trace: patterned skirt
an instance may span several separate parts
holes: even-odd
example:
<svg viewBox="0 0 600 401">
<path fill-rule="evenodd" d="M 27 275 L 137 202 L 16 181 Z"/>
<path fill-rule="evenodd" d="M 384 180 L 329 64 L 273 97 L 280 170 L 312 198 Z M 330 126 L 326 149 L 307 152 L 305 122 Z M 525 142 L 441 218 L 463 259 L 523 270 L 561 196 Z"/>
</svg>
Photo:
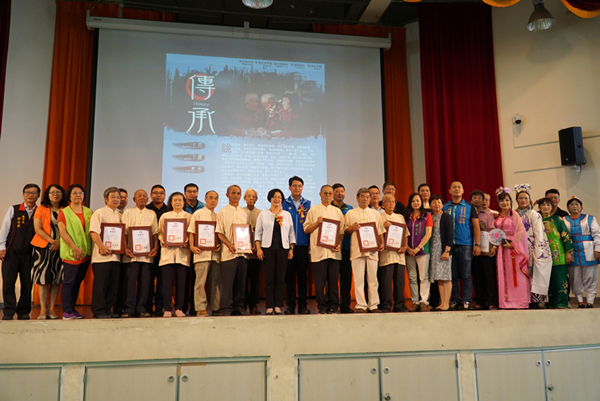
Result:
<svg viewBox="0 0 600 401">
<path fill-rule="evenodd" d="M 44 248 L 34 247 L 33 254 L 32 283 L 40 285 L 61 284 L 63 277 L 63 266 L 59 250 L 51 251 L 50 245 Z"/>
</svg>

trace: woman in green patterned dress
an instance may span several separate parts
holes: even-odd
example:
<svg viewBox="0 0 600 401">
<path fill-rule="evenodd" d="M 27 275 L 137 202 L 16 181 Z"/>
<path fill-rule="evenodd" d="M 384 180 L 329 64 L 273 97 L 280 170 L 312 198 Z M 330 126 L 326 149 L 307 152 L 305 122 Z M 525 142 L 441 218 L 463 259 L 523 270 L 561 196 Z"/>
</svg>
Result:
<svg viewBox="0 0 600 401">
<path fill-rule="evenodd" d="M 560 217 L 550 214 L 552 210 L 552 201 L 546 197 L 537 202 L 539 206 L 543 219 L 544 228 L 548 238 L 552 259 L 552 267 L 548 292 L 549 300 L 547 306 L 550 308 L 568 308 L 569 297 L 568 274 L 568 265 L 573 259 L 573 251 L 574 247 L 567 228 L 564 222 Z"/>
</svg>

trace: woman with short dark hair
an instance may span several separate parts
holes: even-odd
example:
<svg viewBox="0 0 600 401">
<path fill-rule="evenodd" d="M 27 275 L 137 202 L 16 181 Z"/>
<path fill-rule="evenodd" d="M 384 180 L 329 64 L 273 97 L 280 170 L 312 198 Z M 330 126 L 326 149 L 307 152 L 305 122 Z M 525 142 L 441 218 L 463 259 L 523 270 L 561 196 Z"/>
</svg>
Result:
<svg viewBox="0 0 600 401">
<path fill-rule="evenodd" d="M 454 240 L 454 226 L 452 217 L 449 214 L 442 211 L 444 201 L 440 195 L 432 195 L 429 202 L 432 212 L 433 229 L 430 244 L 430 282 L 437 282 L 439 290 L 441 304 L 434 309 L 436 310 L 445 311 L 449 310 L 452 287 L 452 270 L 451 272 L 452 257 L 451 253 Z"/>
<path fill-rule="evenodd" d="M 64 188 L 57 184 L 52 184 L 45 189 L 40 206 L 36 210 L 33 219 L 34 228 L 36 233 L 31 242 L 33 246 L 33 267 L 31 271 L 33 284 L 37 284 L 39 289 L 40 309 L 38 320 L 48 319 L 58 319 L 54 309 L 62 280 L 62 262 L 60 258 L 60 235 L 57 218 L 62 208 L 68 206 Z"/>
<path fill-rule="evenodd" d="M 69 202 L 69 206 L 64 208 L 59 214 L 57 218 L 60 235 L 60 256 L 63 262 L 63 280 L 61 292 L 63 311 L 63 319 L 80 319 L 84 317 L 75 310 L 75 306 L 81 283 L 84 279 L 88 269 L 92 252 L 92 242 L 89 230 L 92 211 L 83 205 L 85 198 L 85 191 L 83 186 L 79 184 L 73 184 L 67 190 L 66 198 Z"/>
<path fill-rule="evenodd" d="M 261 212 L 257 218 L 255 235 L 255 239 L 258 258 L 264 262 L 266 315 L 282 315 L 281 308 L 283 305 L 285 278 L 287 267 L 287 261 L 293 258 L 293 251 L 296 241 L 292 218 L 289 212 L 282 210 L 281 204 L 285 198 L 283 192 L 279 189 L 273 189 L 267 194 L 267 199 L 272 204 L 270 208 Z"/>
</svg>

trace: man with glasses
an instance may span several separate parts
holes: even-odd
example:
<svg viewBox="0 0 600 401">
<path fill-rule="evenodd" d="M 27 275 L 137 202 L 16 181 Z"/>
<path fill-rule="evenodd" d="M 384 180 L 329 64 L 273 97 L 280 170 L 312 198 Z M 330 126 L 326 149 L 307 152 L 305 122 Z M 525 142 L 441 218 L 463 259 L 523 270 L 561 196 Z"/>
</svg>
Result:
<svg viewBox="0 0 600 401">
<path fill-rule="evenodd" d="M 184 210 L 192 215 L 193 215 L 195 211 L 199 210 L 205 207 L 204 203 L 198 200 L 198 186 L 193 183 L 188 183 L 184 188 L 185 203 Z"/>
<path fill-rule="evenodd" d="M 164 301 L 163 296 L 162 272 L 159 264 L 161 252 L 161 248 L 159 245 L 157 253 L 150 270 L 150 274 L 148 298 L 148 302 L 146 306 L 146 311 L 151 314 L 154 309 L 154 316 L 163 316 Z M 156 213 L 157 221 L 160 221 L 161 216 L 168 211 L 168 207 L 164 202 L 166 195 L 164 187 L 159 184 L 155 184 L 151 190 L 151 196 L 152 202 L 146 206 L 147 209 L 152 210 Z"/>
<path fill-rule="evenodd" d="M 31 309 L 31 303 L 32 281 L 31 277 L 32 261 L 32 249 L 31 241 L 35 234 L 33 223 L 33 216 L 35 212 L 40 192 L 39 186 L 35 184 L 27 184 L 23 189 L 23 196 L 24 202 L 10 207 L 7 212 L 0 227 L 0 259 L 2 263 L 2 272 L 4 307 L 2 320 L 12 320 L 15 312 L 20 320 L 28 320 Z M 17 305 L 16 299 L 15 286 L 18 275 L 21 288 L 19 301 Z"/>
</svg>

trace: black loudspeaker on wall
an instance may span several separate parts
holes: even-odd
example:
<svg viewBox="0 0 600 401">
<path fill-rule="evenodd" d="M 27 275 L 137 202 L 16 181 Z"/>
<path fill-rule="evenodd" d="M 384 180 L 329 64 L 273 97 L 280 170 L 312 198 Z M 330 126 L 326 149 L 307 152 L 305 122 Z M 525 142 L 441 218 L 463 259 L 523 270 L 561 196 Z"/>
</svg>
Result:
<svg viewBox="0 0 600 401">
<path fill-rule="evenodd" d="M 561 160 L 562 166 L 585 165 L 586 161 L 584 154 L 582 138 L 582 127 L 571 127 L 565 129 L 559 130 L 559 136 Z"/>
</svg>

